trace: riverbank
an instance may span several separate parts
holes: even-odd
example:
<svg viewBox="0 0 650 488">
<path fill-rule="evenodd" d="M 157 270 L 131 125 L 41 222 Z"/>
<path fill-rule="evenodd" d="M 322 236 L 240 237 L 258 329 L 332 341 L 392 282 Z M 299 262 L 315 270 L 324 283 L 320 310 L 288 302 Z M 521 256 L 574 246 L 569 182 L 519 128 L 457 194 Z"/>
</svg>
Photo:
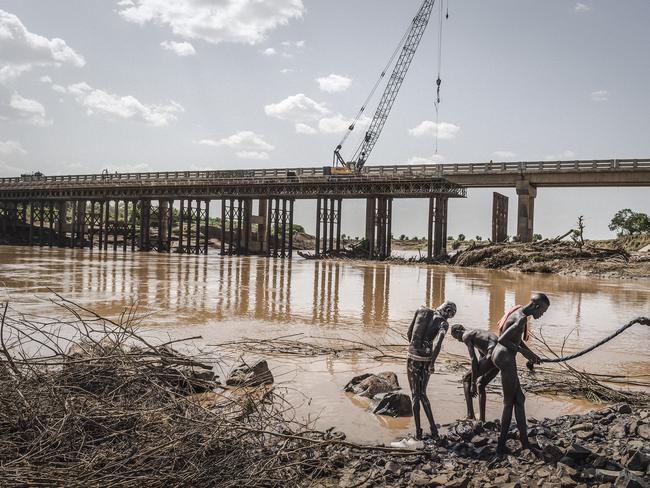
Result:
<svg viewBox="0 0 650 488">
<path fill-rule="evenodd" d="M 550 240 L 533 243 L 490 243 L 473 245 L 452 256 L 449 261 L 451 265 L 462 267 L 474 267 L 531 273 L 550 273 L 568 276 L 583 276 L 605 278 L 640 279 L 650 278 L 650 252 L 628 251 L 621 242 L 614 241 L 586 242 L 582 247 L 572 242 L 559 242 Z"/>
<path fill-rule="evenodd" d="M 439 443 L 428 442 L 417 450 L 348 442 L 335 424 L 328 430 L 315 429 L 311 422 L 300 420 L 282 392 L 293 385 L 275 386 L 267 378 L 261 386 L 226 387 L 216 373 L 221 363 L 220 349 L 189 354 L 180 352 L 181 340 L 152 343 L 132 326 L 138 319 L 129 311 L 116 320 L 106 319 L 81 306 L 58 297 L 53 302 L 71 317 L 63 321 L 22 315 L 11 309 L 2 317 L 2 346 L 0 350 L 0 457 L 0 478 L 7 487 L 36 485 L 57 486 L 222 486 L 226 487 L 315 486 L 331 487 L 412 486 L 539 486 L 540 481 L 551 486 L 595 486 L 615 483 L 619 486 L 647 486 L 650 481 L 650 398 L 646 393 L 624 394 L 628 402 L 608 406 L 589 413 L 541 420 L 529 419 L 530 437 L 540 448 L 536 455 L 520 449 L 514 429 L 508 445 L 513 454 L 504 458 L 494 457 L 499 420 L 484 423 L 454 422 L 441 428 L 446 437 Z"/>
</svg>

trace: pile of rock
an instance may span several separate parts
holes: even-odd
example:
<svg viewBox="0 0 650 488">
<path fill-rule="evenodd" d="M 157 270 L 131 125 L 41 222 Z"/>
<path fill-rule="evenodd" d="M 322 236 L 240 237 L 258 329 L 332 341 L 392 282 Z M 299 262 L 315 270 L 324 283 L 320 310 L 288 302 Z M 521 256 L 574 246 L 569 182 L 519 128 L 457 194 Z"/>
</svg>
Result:
<svg viewBox="0 0 650 488">
<path fill-rule="evenodd" d="M 498 421 L 481 424 L 463 421 L 450 425 L 445 439 L 437 444 L 429 442 L 425 448 L 410 455 L 392 456 L 388 454 L 362 454 L 343 470 L 339 486 L 443 486 L 460 488 L 493 486 L 510 488 L 532 486 L 549 487 L 595 487 L 637 488 L 650 487 L 650 410 L 632 408 L 625 403 L 582 415 L 572 415 L 543 420 L 529 419 L 529 431 L 531 442 L 536 442 L 540 449 L 535 453 L 520 449 L 514 425 L 507 445 L 513 453 L 503 458 L 495 458 L 495 449 L 500 426 Z"/>
<path fill-rule="evenodd" d="M 363 397 L 371 399 L 369 410 L 376 415 L 382 415 L 394 417 L 404 417 L 412 415 L 412 411 L 411 400 L 409 396 L 400 391 L 400 386 L 395 372 L 383 372 L 376 374 L 367 373 L 352 378 L 344 388 L 345 391 Z"/>
<path fill-rule="evenodd" d="M 274 378 L 270 370 L 266 360 L 259 360 L 253 364 L 241 363 L 232 370 L 226 381 L 226 385 L 230 386 L 249 387 L 253 387 L 265 385 L 270 385 L 274 383 Z"/>
</svg>

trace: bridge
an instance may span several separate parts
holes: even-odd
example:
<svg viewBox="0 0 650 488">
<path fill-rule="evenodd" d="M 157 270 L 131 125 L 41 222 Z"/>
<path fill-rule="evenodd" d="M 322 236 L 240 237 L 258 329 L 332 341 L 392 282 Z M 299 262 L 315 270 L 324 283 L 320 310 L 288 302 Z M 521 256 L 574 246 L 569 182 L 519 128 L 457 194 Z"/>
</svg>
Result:
<svg viewBox="0 0 650 488">
<path fill-rule="evenodd" d="M 38 174 L 0 179 L 0 240 L 30 244 L 132 249 L 207 254 L 209 237 L 220 237 L 221 254 L 265 253 L 270 256 L 291 257 L 292 246 L 293 209 L 296 200 L 313 199 L 317 201 L 316 255 L 324 255 L 341 247 L 340 231 L 343 199 L 366 198 L 366 236 L 370 256 L 382 259 L 389 255 L 393 198 L 429 198 L 427 255 L 431 257 L 446 253 L 448 198 L 465 198 L 467 188 L 515 188 L 518 196 L 518 238 L 523 241 L 532 240 L 536 192 L 538 187 L 631 186 L 650 186 L 650 159 L 614 159 L 604 160 L 469 163 L 429 165 L 366 166 L 360 174 L 327 176 L 322 167 L 68 175 L 47 176 Z M 507 223 L 507 203 L 495 193 L 494 222 L 493 239 L 500 240 Z M 220 201 L 220 223 L 210 218 L 210 201 Z"/>
</svg>

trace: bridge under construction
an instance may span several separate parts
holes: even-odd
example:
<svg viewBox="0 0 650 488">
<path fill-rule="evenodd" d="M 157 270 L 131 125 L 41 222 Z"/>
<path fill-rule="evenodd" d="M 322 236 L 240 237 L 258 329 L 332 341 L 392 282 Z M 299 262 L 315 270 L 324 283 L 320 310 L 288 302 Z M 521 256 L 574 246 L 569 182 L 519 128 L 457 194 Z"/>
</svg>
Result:
<svg viewBox="0 0 650 488">
<path fill-rule="evenodd" d="M 49 176 L 33 175 L 0 179 L 0 241 L 30 245 L 206 254 L 210 238 L 219 238 L 221 255 L 236 255 L 254 253 L 283 258 L 292 256 L 294 207 L 300 200 L 316 200 L 316 255 L 320 257 L 341 249 L 341 226 L 344 199 L 366 199 L 365 237 L 371 259 L 384 259 L 391 253 L 392 200 L 400 198 L 428 198 L 427 228 L 428 232 L 427 257 L 436 257 L 446 253 L 448 210 L 448 199 L 467 197 L 467 188 L 515 188 L 517 193 L 517 234 L 520 241 L 530 241 L 533 235 L 535 198 L 539 187 L 650 186 L 650 159 L 621 159 L 614 160 L 464 163 L 460 164 L 367 166 L 358 173 L 343 175 L 327 175 L 322 168 L 283 168 L 225 171 L 190 171 Z M 495 192 L 493 212 L 493 240 L 504 240 L 507 226 L 507 198 Z"/>
</svg>

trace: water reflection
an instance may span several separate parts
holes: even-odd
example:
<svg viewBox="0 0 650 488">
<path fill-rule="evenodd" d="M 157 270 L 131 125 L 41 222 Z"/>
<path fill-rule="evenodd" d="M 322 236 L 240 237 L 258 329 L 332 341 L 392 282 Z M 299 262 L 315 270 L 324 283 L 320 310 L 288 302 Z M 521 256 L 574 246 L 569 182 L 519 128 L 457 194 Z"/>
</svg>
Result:
<svg viewBox="0 0 650 488">
<path fill-rule="evenodd" d="M 448 297 L 459 305 L 458 320 L 471 327 L 494 329 L 505 309 L 515 303 L 525 303 L 533 291 L 544 291 L 552 299 L 552 307 L 540 323 L 558 337 L 573 333 L 570 344 L 577 345 L 608 333 L 625 318 L 650 314 L 650 286 L 647 281 L 627 282 L 438 267 L 394 266 L 383 263 L 364 263 L 276 260 L 252 257 L 232 258 L 101 252 L 71 250 L 1 247 L 0 252 L 1 283 L 21 301 L 30 302 L 35 292 L 43 292 L 50 288 L 82 303 L 90 303 L 102 313 L 116 314 L 129 304 L 137 303 L 141 311 L 155 313 L 156 320 L 184 327 L 199 324 L 244 320 L 261 322 L 313 324 L 326 327 L 378 333 L 390 327 L 399 329 L 407 327 L 414 310 L 421 304 L 434 307 Z M 647 331 L 635 330 L 616 341 L 620 351 L 640 340 L 648 344 Z"/>
</svg>

